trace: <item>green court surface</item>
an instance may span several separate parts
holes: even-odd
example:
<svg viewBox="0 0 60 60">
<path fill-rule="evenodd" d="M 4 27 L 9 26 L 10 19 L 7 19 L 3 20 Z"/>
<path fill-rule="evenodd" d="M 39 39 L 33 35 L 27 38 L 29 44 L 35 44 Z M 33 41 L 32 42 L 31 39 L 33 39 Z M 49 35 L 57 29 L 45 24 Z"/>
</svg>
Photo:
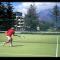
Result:
<svg viewBox="0 0 60 60">
<path fill-rule="evenodd" d="M 58 55 L 60 58 L 60 44 L 58 44 Z M 60 37 L 59 37 L 58 41 L 59 40 L 58 42 L 60 42 Z"/>
<path fill-rule="evenodd" d="M 60 49 L 60 35 L 46 35 L 32 34 L 16 34 L 22 37 L 14 36 L 13 41 L 13 47 L 11 47 L 8 45 L 3 46 L 1 45 L 5 40 L 6 42 L 6 38 L 7 39 L 3 33 L 0 33 L 0 57 L 60 57 L 60 51 L 59 53 Z M 57 43 L 57 41 L 58 41 L 58 42 Z"/>
</svg>

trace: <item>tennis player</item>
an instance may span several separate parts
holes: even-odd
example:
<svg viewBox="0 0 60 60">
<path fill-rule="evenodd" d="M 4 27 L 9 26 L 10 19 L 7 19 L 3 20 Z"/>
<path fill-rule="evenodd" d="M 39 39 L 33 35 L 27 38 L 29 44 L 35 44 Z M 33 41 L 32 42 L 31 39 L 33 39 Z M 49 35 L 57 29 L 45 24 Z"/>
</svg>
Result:
<svg viewBox="0 0 60 60">
<path fill-rule="evenodd" d="M 15 32 L 14 27 L 12 27 L 6 31 L 5 34 L 7 38 L 7 40 L 4 44 L 4 45 L 8 43 L 10 43 L 10 46 L 14 46 L 12 44 L 13 37 Z"/>
</svg>

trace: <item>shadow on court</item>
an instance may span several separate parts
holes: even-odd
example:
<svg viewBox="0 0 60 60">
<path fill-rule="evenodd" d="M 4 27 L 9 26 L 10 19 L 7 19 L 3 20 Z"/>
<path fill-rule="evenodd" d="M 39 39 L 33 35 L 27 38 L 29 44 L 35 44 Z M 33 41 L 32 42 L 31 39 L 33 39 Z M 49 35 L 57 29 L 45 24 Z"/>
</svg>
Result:
<svg viewBox="0 0 60 60">
<path fill-rule="evenodd" d="M 13 45 L 13 47 L 16 47 L 23 46 L 25 45 Z"/>
</svg>

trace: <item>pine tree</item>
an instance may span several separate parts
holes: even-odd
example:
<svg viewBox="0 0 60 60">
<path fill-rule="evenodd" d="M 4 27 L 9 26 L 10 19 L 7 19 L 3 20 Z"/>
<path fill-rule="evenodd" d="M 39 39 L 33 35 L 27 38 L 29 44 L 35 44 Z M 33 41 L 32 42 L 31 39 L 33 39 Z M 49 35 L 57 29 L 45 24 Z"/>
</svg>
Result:
<svg viewBox="0 0 60 60">
<path fill-rule="evenodd" d="M 27 12 L 27 14 L 26 14 L 24 19 L 25 23 L 25 25 L 24 25 L 26 29 L 32 31 L 36 31 L 37 30 L 38 22 L 38 17 L 36 11 L 36 7 L 33 5 L 31 5 Z"/>
<path fill-rule="evenodd" d="M 52 15 L 53 13 L 54 17 L 54 25 L 57 31 L 58 25 L 57 27 L 58 21 L 58 16 L 60 15 L 59 8 L 57 5 L 58 4 L 56 4 L 53 9 Z"/>
</svg>

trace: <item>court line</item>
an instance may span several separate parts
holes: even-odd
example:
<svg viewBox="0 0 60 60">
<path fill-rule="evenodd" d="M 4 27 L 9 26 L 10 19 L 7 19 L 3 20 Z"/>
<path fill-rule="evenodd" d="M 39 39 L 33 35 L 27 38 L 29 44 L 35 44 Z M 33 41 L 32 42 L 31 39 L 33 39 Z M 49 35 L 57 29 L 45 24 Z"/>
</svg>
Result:
<svg viewBox="0 0 60 60">
<path fill-rule="evenodd" d="M 57 40 L 56 51 L 56 57 L 58 57 L 58 37 L 57 35 Z"/>
</svg>

